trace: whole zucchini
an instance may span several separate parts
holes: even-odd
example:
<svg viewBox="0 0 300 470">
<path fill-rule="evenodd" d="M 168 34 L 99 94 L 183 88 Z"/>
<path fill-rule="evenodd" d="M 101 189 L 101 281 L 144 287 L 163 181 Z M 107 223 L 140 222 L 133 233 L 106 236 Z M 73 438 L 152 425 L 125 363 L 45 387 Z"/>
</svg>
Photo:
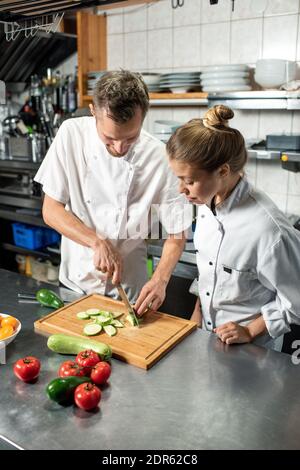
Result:
<svg viewBox="0 0 300 470">
<path fill-rule="evenodd" d="M 91 349 L 100 355 L 102 360 L 108 360 L 112 355 L 112 351 L 110 346 L 106 344 L 94 340 L 61 334 L 55 334 L 48 337 L 47 345 L 52 351 L 63 354 L 71 354 L 76 355 L 80 352 L 86 350 Z"/>
<path fill-rule="evenodd" d="M 92 381 L 89 377 L 85 377 L 69 376 L 71 377 L 57 378 L 53 379 L 47 386 L 46 391 L 49 398 L 59 404 L 64 405 L 69 404 L 73 399 L 75 388 L 83 383 Z"/>
</svg>

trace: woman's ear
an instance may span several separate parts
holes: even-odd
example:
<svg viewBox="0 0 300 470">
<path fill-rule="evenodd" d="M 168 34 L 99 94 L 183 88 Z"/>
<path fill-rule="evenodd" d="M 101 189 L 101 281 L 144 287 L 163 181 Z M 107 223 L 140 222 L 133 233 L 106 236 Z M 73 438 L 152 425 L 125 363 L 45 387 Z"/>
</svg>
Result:
<svg viewBox="0 0 300 470">
<path fill-rule="evenodd" d="M 230 173 L 230 167 L 228 163 L 224 163 L 221 167 L 218 168 L 218 173 L 219 177 L 223 178 L 227 177 Z"/>
</svg>

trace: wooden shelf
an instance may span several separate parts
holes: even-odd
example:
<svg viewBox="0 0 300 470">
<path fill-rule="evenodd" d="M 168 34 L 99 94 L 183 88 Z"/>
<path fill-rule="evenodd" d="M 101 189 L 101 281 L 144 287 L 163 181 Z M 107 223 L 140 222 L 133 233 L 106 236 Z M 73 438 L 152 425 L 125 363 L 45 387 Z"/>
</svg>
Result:
<svg viewBox="0 0 300 470">
<path fill-rule="evenodd" d="M 153 106 L 206 106 L 208 103 L 208 93 L 200 92 L 192 92 L 188 93 L 150 93 L 150 105 Z M 88 95 L 83 95 L 82 100 L 83 106 L 87 107 L 92 101 L 92 96 Z"/>
</svg>

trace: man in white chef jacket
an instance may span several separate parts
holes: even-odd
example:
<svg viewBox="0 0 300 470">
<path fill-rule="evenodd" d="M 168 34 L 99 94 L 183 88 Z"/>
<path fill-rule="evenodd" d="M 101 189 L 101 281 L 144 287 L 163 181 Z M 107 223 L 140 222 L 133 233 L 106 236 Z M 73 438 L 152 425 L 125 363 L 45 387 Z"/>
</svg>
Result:
<svg viewBox="0 0 300 470">
<path fill-rule="evenodd" d="M 146 86 L 139 75 L 123 70 L 114 72 L 108 72 L 98 81 L 94 91 L 93 103 L 90 107 L 92 116 L 66 120 L 60 128 L 34 179 L 44 187 L 43 217 L 46 223 L 62 234 L 60 276 L 60 281 L 69 288 L 80 293 L 98 293 L 116 298 L 118 294 L 115 285 L 121 281 L 131 302 L 136 301 L 136 310 L 140 315 L 149 308 L 158 309 L 165 297 L 166 287 L 173 269 L 181 254 L 185 243 L 184 231 L 189 227 L 191 220 L 190 206 L 186 204 L 182 195 L 178 195 L 176 179 L 168 169 L 164 145 L 141 128 L 149 106 L 149 98 Z M 147 255 L 145 240 L 151 228 L 151 217 L 156 211 L 168 237 L 165 242 L 161 259 L 152 277 L 148 281 L 146 265 Z"/>
</svg>

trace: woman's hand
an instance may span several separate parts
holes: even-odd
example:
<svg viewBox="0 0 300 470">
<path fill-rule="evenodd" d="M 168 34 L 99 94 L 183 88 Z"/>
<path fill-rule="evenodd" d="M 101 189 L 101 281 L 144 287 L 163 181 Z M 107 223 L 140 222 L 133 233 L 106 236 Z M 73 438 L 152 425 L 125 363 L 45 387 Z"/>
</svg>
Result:
<svg viewBox="0 0 300 470">
<path fill-rule="evenodd" d="M 196 322 L 199 328 L 202 328 L 202 314 L 201 309 L 199 296 L 198 298 L 195 305 L 193 313 L 190 319 L 192 321 Z"/>
<path fill-rule="evenodd" d="M 107 278 L 112 278 L 112 283 L 115 285 L 120 283 L 121 281 L 122 270 L 123 266 L 122 259 L 119 253 L 111 243 L 109 240 L 105 240 L 97 239 L 97 241 L 92 248 L 94 251 L 94 255 L 93 260 L 95 268 L 102 272 L 107 274 Z"/>
<path fill-rule="evenodd" d="M 158 278 L 156 279 L 153 275 L 152 279 L 147 282 L 142 289 L 138 298 L 135 305 L 135 309 L 138 315 L 141 316 L 149 310 L 157 310 L 163 302 L 165 298 L 166 294 L 166 289 L 167 283 Z"/>
<path fill-rule="evenodd" d="M 217 334 L 221 341 L 227 344 L 242 343 L 247 343 L 251 342 L 253 338 L 250 333 L 248 327 L 242 326 L 235 322 L 228 322 L 212 330 Z"/>
</svg>

